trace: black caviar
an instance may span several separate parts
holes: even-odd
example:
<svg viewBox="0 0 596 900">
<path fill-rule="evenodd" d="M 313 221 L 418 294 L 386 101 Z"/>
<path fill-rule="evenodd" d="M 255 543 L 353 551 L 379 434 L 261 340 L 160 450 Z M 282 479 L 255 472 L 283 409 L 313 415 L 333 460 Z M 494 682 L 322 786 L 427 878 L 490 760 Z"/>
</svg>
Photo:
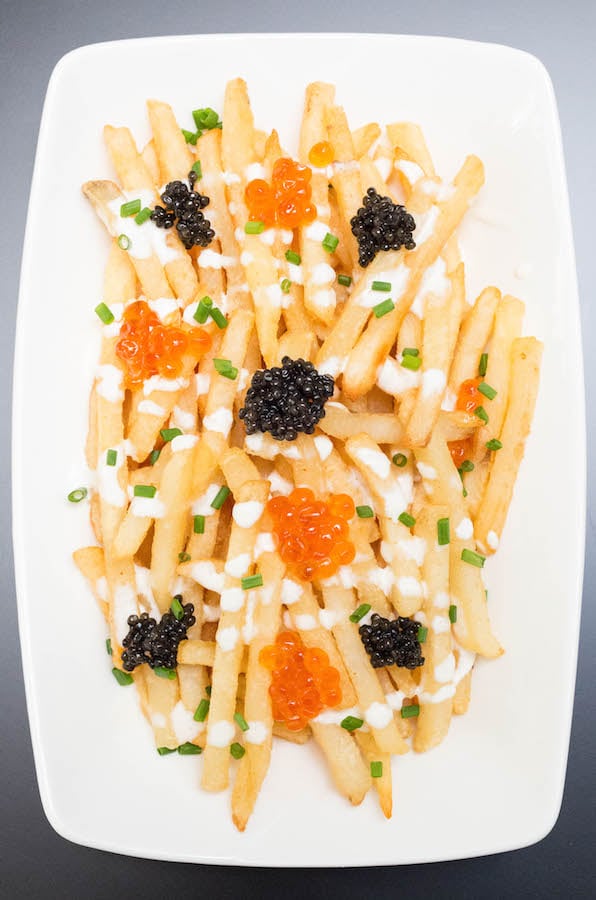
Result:
<svg viewBox="0 0 596 900">
<path fill-rule="evenodd" d="M 147 663 L 152 669 L 160 667 L 174 669 L 177 665 L 177 652 L 179 643 L 187 638 L 187 629 L 195 623 L 194 608 L 192 603 L 182 605 L 183 615 L 179 621 L 170 610 L 163 614 L 159 623 L 147 613 L 142 613 L 141 616 L 134 615 L 128 616 L 129 631 L 122 641 L 123 650 L 122 661 L 124 670 L 130 672 L 143 663 Z"/>
<path fill-rule="evenodd" d="M 176 229 L 186 249 L 190 249 L 195 245 L 206 247 L 210 244 L 215 235 L 210 222 L 204 215 L 202 211 L 210 202 L 209 197 L 193 190 L 197 175 L 192 169 L 188 174 L 189 187 L 181 181 L 174 181 L 167 184 L 161 195 L 163 206 L 156 205 L 150 217 L 158 227 L 170 228 L 176 223 Z"/>
<path fill-rule="evenodd" d="M 324 404 L 334 393 L 334 378 L 329 375 L 321 375 L 315 368 L 313 364 L 302 359 L 294 360 L 287 356 L 282 359 L 282 366 L 255 372 L 245 398 L 245 405 L 239 412 L 239 416 L 244 422 L 247 435 L 258 431 L 271 433 L 276 440 L 294 441 L 300 432 L 312 434 L 317 424 L 325 415 Z"/>
<path fill-rule="evenodd" d="M 394 665 L 409 669 L 413 669 L 423 665 L 424 661 L 421 652 L 421 646 L 417 637 L 420 624 L 413 619 L 401 617 L 391 620 L 384 618 L 377 614 L 373 614 L 371 618 L 371 624 L 360 626 L 359 633 L 364 646 L 370 658 L 371 665 L 375 668 Z"/>
<path fill-rule="evenodd" d="M 371 186 L 363 199 L 363 205 L 351 220 L 351 229 L 358 242 L 360 266 L 367 267 L 373 260 L 379 251 L 398 250 L 403 246 L 408 250 L 414 249 L 416 245 L 412 237 L 416 224 L 414 219 L 403 206 L 394 203 L 390 197 L 380 195 Z"/>
</svg>

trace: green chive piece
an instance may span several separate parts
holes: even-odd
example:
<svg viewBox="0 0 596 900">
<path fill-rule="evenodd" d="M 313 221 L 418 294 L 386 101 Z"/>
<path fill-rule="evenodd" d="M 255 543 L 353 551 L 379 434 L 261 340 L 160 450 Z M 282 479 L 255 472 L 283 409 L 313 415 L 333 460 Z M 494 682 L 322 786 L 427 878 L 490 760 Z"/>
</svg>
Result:
<svg viewBox="0 0 596 900">
<path fill-rule="evenodd" d="M 217 307 L 213 307 L 210 311 L 211 317 L 219 329 L 223 329 L 227 328 L 228 324 L 228 320 L 224 315 Z"/>
<path fill-rule="evenodd" d="M 365 603 L 360 605 L 353 611 L 349 617 L 349 620 L 354 623 L 359 622 L 371 609 L 371 604 Z"/>
<path fill-rule="evenodd" d="M 407 356 L 402 356 L 401 366 L 407 369 L 412 371 L 416 371 L 420 368 L 422 364 L 422 360 L 420 356 L 405 355 Z"/>
<path fill-rule="evenodd" d="M 464 472 L 470 472 L 474 470 L 474 464 L 471 460 L 467 459 L 462 462 L 461 469 Z"/>
<path fill-rule="evenodd" d="M 401 711 L 401 717 L 405 719 L 406 718 L 416 717 L 419 716 L 420 708 L 418 704 L 411 704 L 406 706 L 402 706 Z"/>
<path fill-rule="evenodd" d="M 280 286 L 283 293 L 288 294 L 290 291 L 292 283 L 288 278 L 284 278 L 281 282 Z"/>
<path fill-rule="evenodd" d="M 457 606 L 453 604 L 449 606 L 449 610 L 448 614 L 450 622 L 454 625 L 457 621 Z"/>
<path fill-rule="evenodd" d="M 301 255 L 292 250 L 287 250 L 285 253 L 285 257 L 287 261 L 295 265 L 301 265 Z"/>
<path fill-rule="evenodd" d="M 151 466 L 155 465 L 155 464 L 159 458 L 161 451 L 160 449 L 154 449 L 149 456 L 149 462 Z"/>
<path fill-rule="evenodd" d="M 466 562 L 481 569 L 484 565 L 486 557 L 474 551 L 464 548 L 461 553 L 461 557 L 462 561 Z"/>
<path fill-rule="evenodd" d="M 193 317 L 199 324 L 205 324 L 210 313 L 213 302 L 210 297 L 206 296 L 199 301 Z"/>
<path fill-rule="evenodd" d="M 413 516 L 408 513 L 404 511 L 398 517 L 398 521 L 404 525 L 409 528 L 414 527 L 416 520 Z"/>
<path fill-rule="evenodd" d="M 205 692 L 209 698 L 211 696 L 212 688 L 212 686 L 211 685 L 207 685 L 205 689 Z"/>
<path fill-rule="evenodd" d="M 462 494 L 465 499 L 468 495 L 468 492 L 464 485 L 464 487 L 462 489 Z"/>
<path fill-rule="evenodd" d="M 371 289 L 375 291 L 386 292 L 390 292 L 392 288 L 391 282 L 379 281 L 372 281 Z"/>
<path fill-rule="evenodd" d="M 426 641 L 428 633 L 428 627 L 424 626 L 420 626 L 417 633 L 417 638 L 419 643 L 423 643 Z"/>
<path fill-rule="evenodd" d="M 351 285 L 352 281 L 352 277 L 348 275 L 342 274 L 337 275 L 337 280 L 340 285 L 347 287 Z"/>
<path fill-rule="evenodd" d="M 230 747 L 230 752 L 233 758 L 237 760 L 241 759 L 245 755 L 245 750 L 243 746 L 237 742 L 233 742 Z"/>
<path fill-rule="evenodd" d="M 161 747 L 157 748 L 157 752 L 160 756 L 164 756 L 176 752 L 176 748 L 170 748 L 163 746 L 165 747 Z"/>
<path fill-rule="evenodd" d="M 193 716 L 193 719 L 198 722 L 204 722 L 207 717 L 209 710 L 210 705 L 210 701 L 206 699 L 202 699 L 199 704 Z"/>
<path fill-rule="evenodd" d="M 391 299 L 387 299 L 373 307 L 373 312 L 376 318 L 380 318 L 391 312 L 395 307 L 395 305 Z"/>
<path fill-rule="evenodd" d="M 183 432 L 178 428 L 170 428 L 166 429 L 161 429 L 160 434 L 165 443 L 172 441 L 176 437 L 182 435 Z"/>
<path fill-rule="evenodd" d="M 418 348 L 413 348 L 407 347 L 402 350 L 402 356 L 408 356 L 417 357 L 421 354 Z"/>
<path fill-rule="evenodd" d="M 106 650 L 106 651 L 110 656 L 112 655 L 112 651 L 111 638 L 108 637 L 105 642 Z"/>
<path fill-rule="evenodd" d="M 128 250 L 131 246 L 131 242 L 129 237 L 125 234 L 120 234 L 117 239 L 118 246 L 123 250 Z"/>
<path fill-rule="evenodd" d="M 449 518 L 442 518 L 437 521 L 437 539 L 439 546 L 444 546 L 450 544 L 450 522 Z"/>
<path fill-rule="evenodd" d="M 488 357 L 488 353 L 482 353 L 479 361 L 478 372 L 479 376 L 484 377 L 486 373 L 487 369 Z"/>
<path fill-rule="evenodd" d="M 79 488 L 70 492 L 67 497 L 68 501 L 73 503 L 77 503 L 83 500 L 87 495 L 87 488 Z"/>
<path fill-rule="evenodd" d="M 124 217 L 123 218 L 135 215 L 140 212 L 141 208 L 141 199 L 134 199 L 136 200 L 128 201 L 121 205 L 120 210 L 120 217 Z"/>
<path fill-rule="evenodd" d="M 407 463 L 407 456 L 402 453 L 396 453 L 392 458 L 392 463 L 398 467 L 405 467 Z"/>
<path fill-rule="evenodd" d="M 200 160 L 196 160 L 193 164 L 191 168 L 191 169 L 196 175 L 198 180 L 202 178 L 202 168 Z"/>
<path fill-rule="evenodd" d="M 214 358 L 213 361 L 216 371 L 223 376 L 231 380 L 235 380 L 238 374 L 238 369 L 232 365 L 231 360 Z"/>
<path fill-rule="evenodd" d="M 347 716 L 340 722 L 340 726 L 346 730 L 352 732 L 362 727 L 364 723 L 363 719 L 353 716 Z"/>
<path fill-rule="evenodd" d="M 195 515 L 193 518 L 193 532 L 196 534 L 205 534 L 205 515 Z"/>
<path fill-rule="evenodd" d="M 503 444 L 497 439 L 493 438 L 486 443 L 486 448 L 491 451 L 496 451 L 503 448 Z"/>
<path fill-rule="evenodd" d="M 141 225 L 151 218 L 152 211 L 149 207 L 145 207 L 136 215 L 134 220 L 137 225 Z"/>
<path fill-rule="evenodd" d="M 356 512 L 359 518 L 370 518 L 374 517 L 374 513 L 371 507 L 366 505 L 356 507 Z"/>
<path fill-rule="evenodd" d="M 378 778 L 382 777 L 383 773 L 383 765 L 382 761 L 372 761 L 370 764 L 370 769 L 371 777 Z"/>
<path fill-rule="evenodd" d="M 490 385 L 483 381 L 478 386 L 478 391 L 488 398 L 489 400 L 493 400 L 497 395 L 498 392 Z"/>
<path fill-rule="evenodd" d="M 160 666 L 153 669 L 154 674 L 159 677 L 164 678 L 170 680 L 176 680 L 176 674 L 175 670 L 165 667 Z"/>
<path fill-rule="evenodd" d="M 328 231 L 322 242 L 322 247 L 329 253 L 333 253 L 336 249 L 339 243 L 339 238 L 329 232 Z"/>
<path fill-rule="evenodd" d="M 249 726 L 242 714 L 237 711 L 234 715 L 234 719 L 242 731 L 245 732 L 249 730 Z"/>
<path fill-rule="evenodd" d="M 199 132 L 194 132 L 184 129 L 180 129 L 187 143 L 192 145 L 196 145 L 199 136 Z"/>
<path fill-rule="evenodd" d="M 254 235 L 261 234 L 265 230 L 265 226 L 264 222 L 256 220 L 258 221 L 249 221 L 245 223 L 244 230 L 246 234 L 250 234 Z"/>
<path fill-rule="evenodd" d="M 485 601 L 488 602 L 488 589 L 485 589 Z"/>
<path fill-rule="evenodd" d="M 197 129 L 202 130 L 211 130 L 215 128 L 221 127 L 221 122 L 218 113 L 210 107 L 198 109 L 192 111 L 192 115 Z"/>
<path fill-rule="evenodd" d="M 125 672 L 115 666 L 112 670 L 112 674 L 120 686 L 125 686 L 129 685 L 133 683 L 133 678 L 129 673 Z"/>
<path fill-rule="evenodd" d="M 211 507 L 217 510 L 221 509 L 225 501 L 230 493 L 230 489 L 225 485 L 220 488 L 215 497 L 211 503 Z"/>
<path fill-rule="evenodd" d="M 179 562 L 184 563 L 189 562 L 191 559 L 191 555 L 186 552 L 183 551 L 178 554 L 178 558 Z"/>
<path fill-rule="evenodd" d="M 110 309 L 105 303 L 101 302 L 98 306 L 95 307 L 95 312 L 104 324 L 111 324 L 114 320 L 114 316 Z"/>
<path fill-rule="evenodd" d="M 111 467 L 116 466 L 117 462 L 117 451 L 113 449 L 108 449 L 106 453 L 106 464 Z"/>
<path fill-rule="evenodd" d="M 249 590 L 263 585 L 263 579 L 262 574 L 258 573 L 253 575 L 245 577 L 241 579 L 241 586 L 243 590 Z"/>
<path fill-rule="evenodd" d="M 173 599 L 170 607 L 171 611 L 177 620 L 179 621 L 183 618 L 184 614 L 183 604 L 182 606 L 181 599 L 182 599 L 180 595 L 176 595 Z"/>
<path fill-rule="evenodd" d="M 182 744 L 177 748 L 179 755 L 198 755 L 202 753 L 202 748 L 190 742 L 186 742 Z"/>
<path fill-rule="evenodd" d="M 151 498 L 155 497 L 157 490 L 156 486 L 150 485 L 134 485 L 133 495 L 136 497 L 140 497 Z"/>
<path fill-rule="evenodd" d="M 483 406 L 479 406 L 474 410 L 474 414 L 479 418 L 486 424 L 490 421 L 487 413 Z"/>
</svg>

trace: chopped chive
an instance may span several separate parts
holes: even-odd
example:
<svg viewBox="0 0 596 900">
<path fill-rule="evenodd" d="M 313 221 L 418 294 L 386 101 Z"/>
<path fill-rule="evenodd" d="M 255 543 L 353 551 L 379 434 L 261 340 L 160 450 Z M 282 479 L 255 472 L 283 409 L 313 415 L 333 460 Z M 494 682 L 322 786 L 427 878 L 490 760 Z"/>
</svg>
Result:
<svg viewBox="0 0 596 900">
<path fill-rule="evenodd" d="M 115 666 L 112 670 L 112 673 L 116 680 L 120 686 L 125 686 L 129 685 L 133 683 L 133 678 L 129 673 L 125 672 Z"/>
<path fill-rule="evenodd" d="M 484 566 L 485 560 L 486 558 L 482 555 L 474 551 L 464 548 L 461 553 L 461 557 L 462 561 L 466 562 L 476 567 L 481 568 Z"/>
<path fill-rule="evenodd" d="M 203 698 L 197 707 L 193 716 L 193 719 L 198 722 L 204 722 L 207 717 L 209 710 L 210 705 L 210 701 Z"/>
<path fill-rule="evenodd" d="M 193 518 L 193 532 L 196 534 L 204 534 L 205 530 L 205 515 L 195 515 Z"/>
<path fill-rule="evenodd" d="M 139 485 L 134 485 L 133 495 L 136 497 L 140 497 L 151 498 L 155 497 L 157 490 L 156 486 L 150 485 Z"/>
<path fill-rule="evenodd" d="M 402 356 L 401 366 L 407 369 L 412 371 L 416 371 L 420 368 L 422 364 L 422 360 L 420 356 L 405 355 L 407 356 Z"/>
<path fill-rule="evenodd" d="M 237 711 L 234 715 L 234 719 L 242 731 L 245 732 L 249 730 L 249 726 L 242 714 Z"/>
<path fill-rule="evenodd" d="M 402 706 L 401 711 L 401 718 L 408 718 L 415 717 L 419 716 L 420 708 L 418 704 L 411 704 L 406 706 Z"/>
<path fill-rule="evenodd" d="M 340 285 L 347 287 L 351 285 L 352 281 L 352 277 L 348 275 L 342 274 L 337 275 L 337 280 Z"/>
<path fill-rule="evenodd" d="M 202 130 L 210 130 L 221 127 L 221 122 L 218 113 L 210 107 L 198 109 L 192 111 L 192 115 L 197 129 Z"/>
<path fill-rule="evenodd" d="M 186 129 L 180 129 L 187 143 L 192 145 L 196 145 L 199 136 L 199 132 L 193 132 Z"/>
<path fill-rule="evenodd" d="M 193 164 L 191 168 L 191 169 L 196 175 L 197 179 L 201 179 L 202 177 L 202 168 L 200 160 L 196 160 Z"/>
<path fill-rule="evenodd" d="M 333 253 L 336 249 L 339 243 L 339 238 L 329 232 L 328 231 L 322 242 L 322 247 L 329 253 Z"/>
<path fill-rule="evenodd" d="M 471 460 L 467 459 L 462 462 L 461 469 L 464 473 L 470 472 L 474 470 L 474 464 Z"/>
<path fill-rule="evenodd" d="M 298 266 L 301 262 L 301 255 L 292 250 L 287 250 L 285 253 L 285 257 L 287 261 Z"/>
<path fill-rule="evenodd" d="M 141 225 L 145 223 L 151 216 L 152 212 L 149 207 L 145 207 L 136 215 L 134 220 L 137 225 Z"/>
<path fill-rule="evenodd" d="M 484 377 L 486 373 L 487 369 L 488 357 L 488 353 L 482 353 L 479 361 L 478 372 L 479 376 Z"/>
<path fill-rule="evenodd" d="M 452 604 L 449 607 L 448 616 L 451 623 L 454 624 L 457 622 L 457 606 Z"/>
<path fill-rule="evenodd" d="M 161 451 L 160 449 L 154 449 L 149 456 L 149 464 L 153 466 L 157 461 L 159 458 Z"/>
<path fill-rule="evenodd" d="M 428 633 L 428 627 L 424 626 L 420 626 L 417 633 L 417 638 L 419 643 L 425 643 Z"/>
<path fill-rule="evenodd" d="M 373 312 L 376 318 L 380 318 L 391 312 L 395 307 L 395 305 L 391 299 L 387 299 L 373 307 Z"/>
<path fill-rule="evenodd" d="M 191 742 L 186 742 L 178 746 L 177 750 L 180 755 L 198 755 L 202 753 L 202 748 Z"/>
<path fill-rule="evenodd" d="M 464 485 L 462 488 L 462 494 L 465 499 L 468 495 L 468 492 Z"/>
<path fill-rule="evenodd" d="M 180 436 L 183 432 L 178 428 L 170 428 L 166 429 L 161 429 L 160 434 L 165 443 L 172 441 L 176 437 Z"/>
<path fill-rule="evenodd" d="M 353 716 L 346 716 L 340 723 L 341 727 L 350 732 L 352 732 L 362 727 L 364 723 L 363 719 Z"/>
<path fill-rule="evenodd" d="M 288 294 L 290 291 L 292 283 L 288 278 L 284 278 L 281 282 L 280 286 L 283 293 Z"/>
<path fill-rule="evenodd" d="M 231 380 L 235 380 L 238 375 L 238 369 L 232 365 L 230 360 L 224 359 L 214 359 L 213 361 L 216 371 L 223 376 Z"/>
<path fill-rule="evenodd" d="M 245 577 L 241 579 L 241 586 L 243 590 L 249 590 L 263 585 L 263 579 L 262 574 L 258 573 L 253 575 Z"/>
<path fill-rule="evenodd" d="M 493 400 L 497 395 L 498 391 L 484 381 L 478 385 L 478 391 L 488 398 L 489 400 Z"/>
<path fill-rule="evenodd" d="M 178 594 L 173 597 L 172 602 L 170 607 L 171 611 L 177 620 L 180 621 L 184 615 L 184 611 L 182 603 L 182 595 Z"/>
<path fill-rule="evenodd" d="M 402 350 L 402 356 L 408 356 L 417 357 L 421 354 L 418 348 L 413 348 L 407 347 Z"/>
<path fill-rule="evenodd" d="M 140 212 L 141 208 L 141 199 L 134 199 L 136 200 L 129 201 L 121 205 L 120 210 L 120 217 L 129 217 L 135 215 Z"/>
<path fill-rule="evenodd" d="M 184 563 L 189 562 L 191 559 L 191 555 L 186 552 L 183 551 L 178 554 L 178 558 L 179 562 Z"/>
<path fill-rule="evenodd" d="M 256 220 L 258 221 L 249 221 L 245 223 L 244 230 L 246 234 L 250 234 L 254 235 L 261 234 L 265 230 L 265 226 L 264 222 Z"/>
<path fill-rule="evenodd" d="M 386 292 L 390 292 L 392 288 L 391 282 L 379 281 L 372 281 L 371 289 L 374 291 Z"/>
<path fill-rule="evenodd" d="M 408 513 L 404 511 L 398 517 L 398 521 L 404 525 L 409 528 L 414 527 L 416 520 L 413 516 Z"/>
<path fill-rule="evenodd" d="M 496 451 L 502 448 L 503 444 L 497 439 L 493 438 L 486 443 L 486 448 L 491 451 Z"/>
<path fill-rule="evenodd" d="M 368 505 L 356 506 L 356 512 L 359 518 L 370 518 L 374 517 L 374 513 L 372 508 Z"/>
<path fill-rule="evenodd" d="M 114 320 L 114 316 L 108 306 L 103 302 L 102 302 L 95 307 L 95 312 L 104 324 L 111 324 Z"/>
<path fill-rule="evenodd" d="M 176 679 L 176 674 L 175 669 L 160 666 L 153 668 L 153 673 L 159 677 L 166 679 L 171 680 Z"/>
<path fill-rule="evenodd" d="M 83 500 L 87 495 L 87 488 L 79 488 L 72 491 L 68 494 L 67 498 L 70 502 L 77 503 Z"/>
<path fill-rule="evenodd" d="M 199 301 L 193 317 L 199 324 L 205 324 L 209 316 L 212 305 L 212 301 L 210 297 L 206 296 Z"/>
<path fill-rule="evenodd" d="M 120 234 L 117 239 L 117 243 L 121 250 L 127 250 L 130 248 L 131 244 L 130 238 L 125 234 Z"/>
<path fill-rule="evenodd" d="M 488 589 L 485 589 L 485 601 L 488 602 Z"/>
<path fill-rule="evenodd" d="M 219 329 L 223 329 L 227 328 L 228 324 L 228 320 L 220 310 L 216 307 L 212 307 L 210 311 L 211 317 Z"/>
<path fill-rule="evenodd" d="M 207 685 L 205 689 L 205 692 L 209 698 L 211 696 L 212 688 L 212 686 L 211 685 Z"/>
<path fill-rule="evenodd" d="M 392 463 L 398 467 L 405 467 L 407 463 L 407 456 L 402 453 L 396 453 L 392 458 Z"/>
<path fill-rule="evenodd" d="M 237 760 L 241 759 L 244 755 L 246 751 L 244 747 L 237 742 L 233 742 L 230 747 L 230 752 L 233 758 Z"/>
<path fill-rule="evenodd" d="M 437 521 L 437 540 L 440 547 L 450 543 L 450 522 L 449 518 L 442 518 Z"/>
<path fill-rule="evenodd" d="M 225 501 L 230 493 L 230 489 L 224 485 L 218 491 L 215 497 L 211 503 L 211 507 L 217 510 L 221 509 Z"/>
<path fill-rule="evenodd" d="M 371 604 L 365 603 L 360 605 L 350 614 L 349 619 L 352 622 L 356 623 L 360 621 L 371 609 Z"/>
<path fill-rule="evenodd" d="M 371 777 L 378 778 L 382 777 L 383 773 L 383 765 L 382 761 L 372 761 L 370 764 L 370 769 Z"/>
<path fill-rule="evenodd" d="M 490 421 L 487 413 L 483 406 L 479 406 L 474 410 L 474 414 L 479 418 L 486 424 Z"/>
<path fill-rule="evenodd" d="M 113 449 L 108 449 L 106 453 L 106 462 L 107 466 L 114 467 L 117 463 L 117 451 Z"/>
<path fill-rule="evenodd" d="M 106 650 L 106 651 L 110 656 L 112 655 L 112 651 L 111 638 L 108 637 L 105 642 Z"/>
<path fill-rule="evenodd" d="M 177 748 L 170 748 L 163 746 L 165 747 L 158 747 L 157 749 L 157 753 L 161 756 L 167 755 L 173 753 L 175 753 Z"/>
</svg>

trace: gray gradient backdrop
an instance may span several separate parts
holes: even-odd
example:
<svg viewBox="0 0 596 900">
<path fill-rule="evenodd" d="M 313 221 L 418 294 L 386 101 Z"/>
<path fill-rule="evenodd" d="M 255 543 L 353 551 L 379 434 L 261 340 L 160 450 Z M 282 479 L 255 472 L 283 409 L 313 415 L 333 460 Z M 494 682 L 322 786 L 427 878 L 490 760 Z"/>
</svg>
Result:
<svg viewBox="0 0 596 900">
<path fill-rule="evenodd" d="M 583 626 L 571 750 L 562 813 L 552 833 L 536 847 L 494 857 L 429 866 L 340 871 L 313 871 L 296 876 L 288 871 L 225 869 L 153 862 L 115 856 L 69 844 L 54 833 L 44 818 L 38 795 L 27 723 L 18 643 L 10 535 L 9 456 L 11 371 L 20 256 L 37 131 L 48 78 L 55 63 L 66 52 L 83 44 L 129 37 L 206 32 L 281 31 L 350 31 L 436 34 L 503 43 L 532 52 L 544 62 L 553 79 L 561 117 L 576 245 L 583 324 L 588 410 L 593 410 L 594 385 L 596 261 L 594 227 L 596 203 L 596 130 L 593 94 L 596 77 L 596 0 L 417 0 L 378 0 L 374 3 L 318 0 L 285 3 L 275 0 L 94 0 L 0 0 L 0 102 L 3 228 L 0 256 L 3 313 L 0 334 L 1 423 L 0 468 L 2 542 L 0 546 L 2 609 L 0 624 L 0 694 L 3 713 L 0 803 L 0 897 L 119 898 L 129 894 L 151 898 L 204 893 L 217 897 L 336 897 L 377 896 L 486 898 L 499 897 L 586 897 L 596 895 L 596 778 L 596 614 L 591 601 L 596 580 L 594 481 L 590 482 Z M 565 464 L 565 436 L 551 449 L 554 466 Z M 588 417 L 588 445 L 593 463 L 594 424 Z"/>
</svg>

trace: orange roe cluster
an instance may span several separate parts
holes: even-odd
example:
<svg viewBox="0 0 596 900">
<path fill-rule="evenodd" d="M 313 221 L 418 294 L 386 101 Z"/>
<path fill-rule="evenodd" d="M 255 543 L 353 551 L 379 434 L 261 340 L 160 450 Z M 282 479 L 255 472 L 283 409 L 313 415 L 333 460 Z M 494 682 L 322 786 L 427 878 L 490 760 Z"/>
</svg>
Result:
<svg viewBox="0 0 596 900">
<path fill-rule="evenodd" d="M 126 387 L 135 388 L 155 374 L 168 378 L 178 377 L 183 371 L 185 357 L 191 356 L 197 359 L 211 347 L 211 336 L 203 329 L 184 330 L 176 326 L 163 324 L 155 312 L 151 309 L 146 301 L 140 300 L 132 303 L 125 309 L 115 352 L 125 371 Z"/>
<path fill-rule="evenodd" d="M 471 454 L 471 439 L 465 439 L 449 442 L 448 446 L 454 465 L 459 469 L 464 461 L 465 460 L 470 458 Z"/>
<path fill-rule="evenodd" d="M 351 564 L 355 555 L 355 548 L 350 538 L 348 521 L 355 515 L 354 503 L 348 495 L 342 494 L 330 495 L 326 501 L 316 499 L 314 493 L 306 488 L 296 488 L 289 495 L 272 498 L 266 506 L 273 523 L 272 529 L 278 540 L 278 552 L 288 568 L 301 580 L 308 581 L 332 577 L 340 566 Z"/>
<path fill-rule="evenodd" d="M 263 222 L 267 227 L 276 226 L 291 229 L 311 223 L 316 217 L 317 212 L 312 200 L 311 182 L 312 174 L 310 168 L 301 165 L 289 158 L 279 158 L 274 165 L 271 186 L 264 179 L 256 179 L 249 182 L 245 191 L 245 199 L 248 207 L 250 220 Z"/>
<path fill-rule="evenodd" d="M 264 647 L 259 654 L 259 662 L 273 674 L 269 690 L 272 701 L 273 718 L 277 721 L 284 722 L 288 729 L 294 731 L 300 730 L 326 707 L 337 707 L 342 701 L 339 671 L 329 664 L 329 657 L 323 649 L 305 647 L 299 634 L 293 631 L 283 631 L 278 634 L 275 644 Z"/>
<path fill-rule="evenodd" d="M 308 157 L 310 164 L 318 168 L 323 168 L 334 162 L 335 155 L 333 147 L 329 141 L 322 141 L 313 145 L 310 150 Z"/>
<path fill-rule="evenodd" d="M 456 403 L 456 410 L 472 413 L 483 403 L 483 397 L 478 387 L 483 381 L 482 377 L 477 377 L 463 381 L 460 387 Z"/>
</svg>

